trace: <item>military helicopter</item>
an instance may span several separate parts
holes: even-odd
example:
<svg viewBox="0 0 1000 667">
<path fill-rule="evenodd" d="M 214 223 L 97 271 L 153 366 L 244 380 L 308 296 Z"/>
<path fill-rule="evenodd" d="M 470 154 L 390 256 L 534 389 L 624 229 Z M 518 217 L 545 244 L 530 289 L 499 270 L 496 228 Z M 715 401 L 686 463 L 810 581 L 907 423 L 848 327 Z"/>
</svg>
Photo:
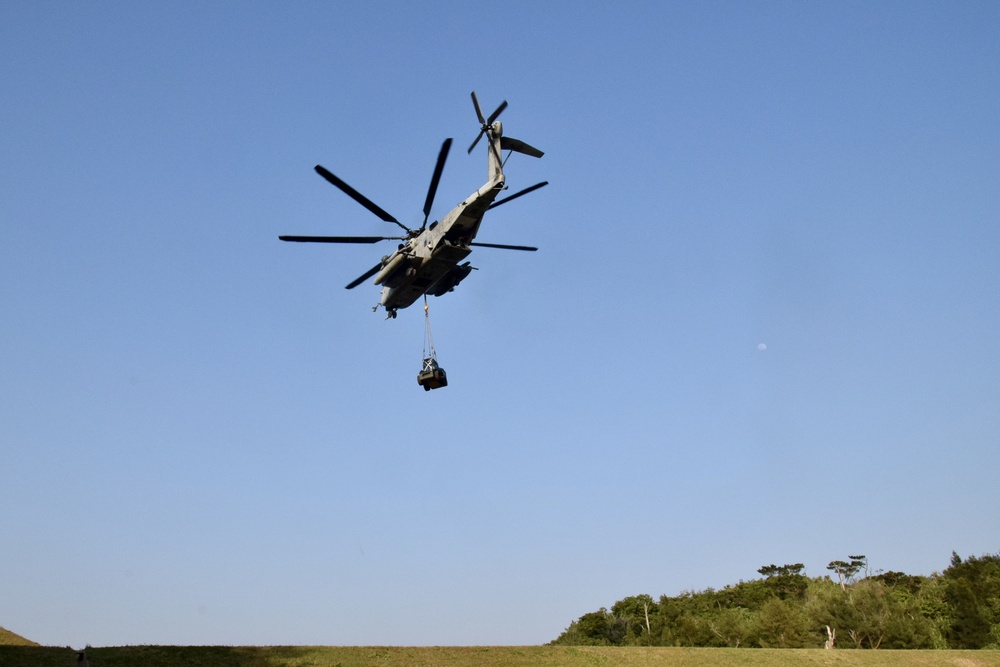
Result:
<svg viewBox="0 0 1000 667">
<path fill-rule="evenodd" d="M 484 135 L 487 139 L 488 181 L 438 221 L 428 224 L 435 195 L 452 142 L 451 138 L 445 140 L 440 150 L 423 207 L 424 221 L 418 229 L 409 228 L 321 165 L 316 165 L 315 172 L 384 221 L 398 225 L 406 234 L 401 236 L 303 236 L 281 235 L 279 240 L 293 242 L 370 244 L 391 240 L 402 241 L 393 253 L 385 256 L 370 269 L 347 285 L 345 289 L 352 289 L 374 276 L 374 284 L 382 286 L 380 302 L 372 310 L 384 307 L 388 318 L 395 318 L 399 309 L 408 307 L 423 295 L 441 296 L 451 291 L 476 268 L 469 261 L 459 264 L 477 247 L 527 251 L 537 251 L 536 247 L 474 242 L 486 211 L 511 201 L 547 185 L 547 180 L 531 186 L 502 199 L 495 199 L 505 188 L 503 151 L 516 152 L 538 158 L 543 157 L 543 152 L 521 141 L 503 135 L 502 125 L 497 119 L 508 105 L 504 100 L 488 117 L 484 117 L 474 90 L 471 97 L 480 126 L 480 131 L 468 149 L 470 154 Z"/>
</svg>

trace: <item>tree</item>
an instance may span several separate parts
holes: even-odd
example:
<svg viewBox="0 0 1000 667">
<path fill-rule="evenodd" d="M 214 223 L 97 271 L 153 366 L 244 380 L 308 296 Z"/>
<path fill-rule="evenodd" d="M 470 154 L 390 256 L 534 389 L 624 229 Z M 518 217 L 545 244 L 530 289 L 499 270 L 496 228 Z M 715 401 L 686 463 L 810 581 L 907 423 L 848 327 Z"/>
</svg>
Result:
<svg viewBox="0 0 1000 667">
<path fill-rule="evenodd" d="M 943 574 L 945 581 L 945 600 L 950 610 L 951 623 L 946 632 L 949 645 L 954 648 L 978 649 L 991 644 L 992 625 L 1000 623 L 1000 555 L 988 555 L 980 557 L 970 557 L 964 561 L 953 551 L 950 567 Z"/>
<path fill-rule="evenodd" d="M 611 609 L 613 616 L 624 624 L 625 630 L 624 643 L 631 645 L 652 645 L 652 627 L 651 616 L 655 618 L 657 610 L 657 606 L 650 595 L 641 595 L 628 597 L 615 603 Z"/>
<path fill-rule="evenodd" d="M 876 649 L 880 647 L 885 638 L 892 611 L 885 585 L 878 581 L 866 579 L 853 585 L 849 597 L 849 601 L 854 612 L 851 626 L 847 630 L 849 635 L 858 648 L 866 648 Z"/>
<path fill-rule="evenodd" d="M 821 645 L 810 633 L 802 606 L 791 601 L 774 598 L 764 605 L 756 617 L 756 627 L 759 645 L 764 648 L 802 648 L 813 647 Z"/>
<path fill-rule="evenodd" d="M 843 561 L 839 560 L 830 562 L 826 569 L 834 571 L 837 575 L 842 590 L 846 590 L 847 585 L 853 583 L 855 575 L 864 568 L 867 572 L 867 560 L 865 555 L 858 555 L 856 556 L 848 556 L 849 561 Z"/>
<path fill-rule="evenodd" d="M 994 650 L 1000 650 L 1000 622 L 992 625 L 990 633 L 990 643 L 983 648 Z"/>
<path fill-rule="evenodd" d="M 787 564 L 780 566 L 772 564 L 763 566 L 756 571 L 766 578 L 777 576 L 802 575 L 802 570 L 806 567 L 801 562 L 794 564 Z"/>
<path fill-rule="evenodd" d="M 988 618 L 979 602 L 970 582 L 964 579 L 958 579 L 949 583 L 946 589 L 946 599 L 951 609 L 952 622 L 947 632 L 948 641 L 950 646 L 957 649 L 977 649 L 989 644 L 991 625 Z"/>
<path fill-rule="evenodd" d="M 661 596 L 657 606 L 659 621 L 662 628 L 659 634 L 659 640 L 656 644 L 662 646 L 685 646 L 689 647 L 712 646 L 714 637 L 708 625 L 703 619 L 711 608 L 706 602 L 708 593 L 696 593 L 692 591 L 673 597 Z"/>
<path fill-rule="evenodd" d="M 709 630 L 726 646 L 734 648 L 752 645 L 756 637 L 756 630 L 753 615 L 749 610 L 739 607 L 734 608 L 724 608 L 712 619 L 708 621 Z"/>
<path fill-rule="evenodd" d="M 577 645 L 606 645 L 615 644 L 615 639 L 618 634 L 615 619 L 603 606 L 599 611 L 585 614 L 575 621 L 555 640 L 552 644 Z"/>
</svg>

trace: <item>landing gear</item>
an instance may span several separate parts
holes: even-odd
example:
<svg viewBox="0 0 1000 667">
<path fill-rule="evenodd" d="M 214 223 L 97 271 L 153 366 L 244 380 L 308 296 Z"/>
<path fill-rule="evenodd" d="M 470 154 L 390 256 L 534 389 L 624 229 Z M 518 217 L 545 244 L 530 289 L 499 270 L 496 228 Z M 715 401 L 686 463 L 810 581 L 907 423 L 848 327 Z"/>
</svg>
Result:
<svg viewBox="0 0 1000 667">
<path fill-rule="evenodd" d="M 386 319 L 395 319 L 397 316 L 397 308 L 386 308 Z M 373 312 L 377 312 L 378 308 L 383 304 L 377 304 L 372 308 Z"/>
</svg>

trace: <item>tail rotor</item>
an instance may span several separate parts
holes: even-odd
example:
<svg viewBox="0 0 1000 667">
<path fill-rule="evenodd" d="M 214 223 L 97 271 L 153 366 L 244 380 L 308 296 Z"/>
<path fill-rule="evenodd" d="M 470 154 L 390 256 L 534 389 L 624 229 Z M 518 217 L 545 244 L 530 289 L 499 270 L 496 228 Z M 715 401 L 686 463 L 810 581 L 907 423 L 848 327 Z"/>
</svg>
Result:
<svg viewBox="0 0 1000 667">
<path fill-rule="evenodd" d="M 470 154 L 485 133 L 491 131 L 492 124 L 506 108 L 508 104 L 506 100 L 502 101 L 495 111 L 487 118 L 484 118 L 483 114 L 476 95 L 475 91 L 472 91 L 471 95 L 477 116 L 481 126 L 480 131 L 476 138 L 470 146 L 467 152 Z"/>
<path fill-rule="evenodd" d="M 502 129 L 498 123 L 495 127 L 494 122 L 507 107 L 508 103 L 505 99 L 488 118 L 484 118 L 476 93 L 472 91 L 471 95 L 477 117 L 480 124 L 480 130 L 467 152 L 471 153 L 485 133 L 492 139 L 499 137 L 500 150 L 518 152 L 538 159 L 544 155 L 542 151 L 520 140 L 502 135 Z M 490 140 L 490 149 L 498 162 L 502 161 L 500 155 L 496 154 L 497 150 L 494 143 Z"/>
</svg>

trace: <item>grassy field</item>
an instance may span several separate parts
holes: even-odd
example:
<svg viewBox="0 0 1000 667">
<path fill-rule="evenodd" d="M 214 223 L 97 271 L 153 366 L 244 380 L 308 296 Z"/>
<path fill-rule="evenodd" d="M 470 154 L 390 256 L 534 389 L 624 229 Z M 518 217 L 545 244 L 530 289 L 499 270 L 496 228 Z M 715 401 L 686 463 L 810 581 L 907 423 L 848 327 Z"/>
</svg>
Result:
<svg viewBox="0 0 1000 667">
<path fill-rule="evenodd" d="M 8 645 L 29 646 L 39 646 L 36 642 L 31 641 L 0 626 L 0 646 Z"/>
<path fill-rule="evenodd" d="M 819 667 L 830 666 L 885 667 L 1000 667 L 1000 651 L 896 651 L 732 649 L 559 647 L 538 646 L 526 647 L 181 647 L 137 646 L 130 647 L 91 648 L 87 651 L 90 667 L 254 667 L 553 667 L 621 666 L 626 667 Z M 77 652 L 68 648 L 16 646 L 0 646 L 0 667 L 75 667 Z"/>
</svg>

